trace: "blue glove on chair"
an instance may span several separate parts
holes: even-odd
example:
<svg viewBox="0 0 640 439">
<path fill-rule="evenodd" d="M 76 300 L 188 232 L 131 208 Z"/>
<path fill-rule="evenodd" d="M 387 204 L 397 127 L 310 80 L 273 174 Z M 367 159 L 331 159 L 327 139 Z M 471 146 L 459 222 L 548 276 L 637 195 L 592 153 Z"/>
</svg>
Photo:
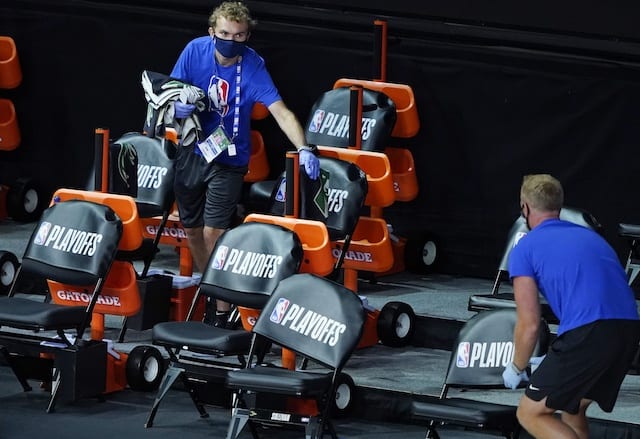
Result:
<svg viewBox="0 0 640 439">
<path fill-rule="evenodd" d="M 519 371 L 513 363 L 511 363 L 505 367 L 502 375 L 505 387 L 511 389 L 516 389 L 521 382 L 528 382 L 529 378 L 526 371 Z"/>
<path fill-rule="evenodd" d="M 174 114 L 176 118 L 184 118 L 188 117 L 192 114 L 196 107 L 194 104 L 186 104 L 178 100 L 174 104 Z"/>
<path fill-rule="evenodd" d="M 320 170 L 319 159 L 310 150 L 304 149 L 299 149 L 299 164 L 304 166 L 306 174 L 313 180 L 316 180 L 319 176 Z"/>
</svg>

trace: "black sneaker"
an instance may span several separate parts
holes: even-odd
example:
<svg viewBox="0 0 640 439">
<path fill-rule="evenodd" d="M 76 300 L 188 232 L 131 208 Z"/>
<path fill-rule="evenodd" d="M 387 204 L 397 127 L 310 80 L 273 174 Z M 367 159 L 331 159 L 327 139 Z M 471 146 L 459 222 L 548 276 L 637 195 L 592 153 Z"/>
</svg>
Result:
<svg viewBox="0 0 640 439">
<path fill-rule="evenodd" d="M 205 310 L 202 322 L 208 325 L 215 326 L 215 316 L 217 312 L 216 307 L 215 301 L 207 300 L 205 304 Z"/>
<path fill-rule="evenodd" d="M 213 325 L 214 327 L 223 328 L 227 328 L 228 321 L 230 313 L 228 311 L 224 312 L 216 311 L 215 313 Z"/>
</svg>

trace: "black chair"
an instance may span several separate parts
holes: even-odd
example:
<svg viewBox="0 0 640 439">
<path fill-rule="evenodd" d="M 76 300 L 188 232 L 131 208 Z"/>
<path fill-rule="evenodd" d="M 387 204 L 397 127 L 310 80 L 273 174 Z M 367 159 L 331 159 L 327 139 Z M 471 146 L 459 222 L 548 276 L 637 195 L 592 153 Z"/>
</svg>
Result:
<svg viewBox="0 0 640 439">
<path fill-rule="evenodd" d="M 515 309 L 515 302 L 513 293 L 498 292 L 502 283 L 508 280 L 508 259 L 511 251 L 518 241 L 521 238 L 528 232 L 528 228 L 524 219 L 520 215 L 514 222 L 508 234 L 507 242 L 497 272 L 492 290 L 490 294 L 473 295 L 469 297 L 468 306 L 468 310 L 477 312 L 495 309 L 508 308 Z M 569 207 L 565 207 L 561 209 L 560 218 L 591 229 L 600 234 L 603 234 L 603 228 L 593 215 L 586 211 L 581 209 Z M 541 295 L 540 299 L 542 315 L 548 323 L 558 323 L 557 318 L 544 298 Z"/>
<path fill-rule="evenodd" d="M 516 417 L 516 406 L 488 402 L 458 397 L 452 398 L 447 395 L 451 388 L 467 389 L 482 388 L 504 388 L 502 374 L 503 368 L 513 360 L 513 332 L 516 320 L 516 311 L 511 309 L 499 309 L 480 312 L 467 321 L 459 333 L 453 348 L 445 380 L 439 396 L 431 396 L 413 401 L 411 414 L 414 421 L 427 424 L 426 438 L 439 438 L 437 427 L 444 424 L 449 424 L 499 435 L 508 438 L 517 438 L 522 431 Z M 550 335 L 548 326 L 543 319 L 538 343 L 533 356 L 543 355 L 547 350 Z"/>
<path fill-rule="evenodd" d="M 236 439 L 248 422 L 254 438 L 258 438 L 258 431 L 255 424 L 280 424 L 305 428 L 305 438 L 320 438 L 328 431 L 334 439 L 338 437 L 331 421 L 331 408 L 335 397 L 336 383 L 345 364 L 356 347 L 361 337 L 366 316 L 366 312 L 359 297 L 351 291 L 336 283 L 311 274 L 298 274 L 285 279 L 279 284 L 260 315 L 253 329 L 253 341 L 247 368 L 231 371 L 227 375 L 227 386 L 235 391 L 235 399 L 227 439 Z M 258 347 L 264 342 L 273 343 L 300 354 L 314 363 L 318 367 L 301 370 L 293 370 L 260 363 Z"/>
<path fill-rule="evenodd" d="M 96 396 L 104 392 L 107 345 L 103 342 L 83 339 L 84 333 L 90 323 L 93 310 L 99 297 L 107 274 L 114 260 L 123 229 L 122 220 L 107 206 L 87 201 L 72 200 L 56 204 L 45 210 L 30 239 L 8 296 L 0 298 L 0 351 L 25 391 L 31 390 L 28 379 L 52 382 L 52 392 L 47 412 L 52 411 L 60 394 L 66 400 L 74 401 L 83 396 Z M 16 287 L 19 278 L 26 275 L 33 275 L 65 284 L 86 286 L 79 302 L 87 302 L 82 306 L 69 306 L 33 300 L 27 297 L 20 297 Z"/>
<path fill-rule="evenodd" d="M 154 344 L 165 348 L 170 358 L 170 364 L 163 379 L 145 427 L 151 427 L 161 401 L 176 380 L 181 378 L 201 416 L 207 417 L 204 404 L 231 405 L 230 392 L 224 390 L 224 380 L 227 369 L 244 367 L 251 342 L 251 333 L 247 331 L 214 327 L 198 321 L 190 321 L 201 294 L 214 299 L 220 299 L 235 305 L 261 310 L 279 282 L 297 272 L 301 263 L 303 252 L 301 243 L 296 234 L 278 225 L 253 222 L 247 222 L 225 232 L 218 240 L 195 295 L 186 321 L 164 322 L 153 326 L 152 339 Z M 217 361 L 221 356 L 237 356 L 237 361 Z"/>
<path fill-rule="evenodd" d="M 145 219 L 158 217 L 158 223 L 152 238 L 146 237 L 142 240 L 141 246 L 137 249 L 129 251 L 118 251 L 117 259 L 127 261 L 143 261 L 143 267 L 138 274 L 139 278 L 145 278 L 158 251 L 161 237 L 173 208 L 175 198 L 173 186 L 175 173 L 174 168 L 175 145 L 170 141 L 166 139 L 151 138 L 143 134 L 130 131 L 111 144 L 122 150 L 133 148 L 137 157 L 136 188 L 134 195 L 139 217 Z M 117 342 L 123 342 L 127 329 L 127 318 L 124 317 L 121 330 Z M 111 162 L 109 166 L 118 168 L 120 164 Z"/>
<path fill-rule="evenodd" d="M 168 140 L 147 137 L 141 133 L 129 132 L 112 143 L 123 147 L 134 148 L 137 156 L 137 189 L 134 196 L 139 218 L 148 218 L 159 217 L 159 223 L 155 230 L 154 239 L 145 238 L 140 248 L 136 250 L 127 252 L 123 251 L 118 252 L 118 259 L 125 260 L 142 260 L 144 264 L 140 277 L 146 276 L 155 255 L 158 251 L 158 247 L 165 225 L 172 210 L 175 199 L 173 187 L 175 171 L 174 164 L 175 146 Z M 110 163 L 112 167 L 119 164 Z"/>
</svg>

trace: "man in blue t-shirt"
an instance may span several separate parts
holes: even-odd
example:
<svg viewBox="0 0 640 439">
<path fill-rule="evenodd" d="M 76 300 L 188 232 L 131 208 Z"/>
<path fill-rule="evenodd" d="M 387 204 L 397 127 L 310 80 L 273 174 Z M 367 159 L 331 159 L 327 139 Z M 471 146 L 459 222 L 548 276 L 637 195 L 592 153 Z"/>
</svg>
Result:
<svg viewBox="0 0 640 439">
<path fill-rule="evenodd" d="M 513 285 L 518 317 L 514 333 L 514 360 L 503 372 L 505 386 L 514 389 L 523 381 L 530 381 L 516 413 L 521 424 L 535 438 L 588 438 L 586 411 L 591 401 L 596 401 L 604 411 L 611 412 L 622 383 L 640 343 L 640 324 L 636 302 L 616 253 L 600 235 L 590 229 L 559 219 L 564 196 L 560 182 L 549 174 L 524 176 L 520 194 L 521 211 L 531 231 L 520 240 L 510 253 L 508 269 Z M 536 343 L 541 319 L 539 293 L 543 295 L 559 320 L 558 335 L 544 358 L 530 378 L 525 370 Z M 553 416 L 556 411 L 563 412 L 560 418 Z"/>
<path fill-rule="evenodd" d="M 176 160 L 175 192 L 181 221 L 185 229 L 195 266 L 203 272 L 217 239 L 232 224 L 241 195 L 244 176 L 247 171 L 251 149 L 250 140 L 250 120 L 254 104 L 261 103 L 266 106 L 286 136 L 299 152 L 299 161 L 311 179 L 316 179 L 319 174 L 319 163 L 314 149 L 308 146 L 303 129 L 295 115 L 285 105 L 266 68 L 264 60 L 252 49 L 246 45 L 255 24 L 247 7 L 241 1 L 221 3 L 209 17 L 208 35 L 189 41 L 177 61 L 170 76 L 198 87 L 206 92 L 205 109 L 198 114 L 205 138 L 188 147 L 180 148 Z M 209 303 L 204 321 L 217 326 L 225 326 L 230 304 L 218 301 L 217 308 Z M 188 118 L 196 109 L 195 105 L 177 100 L 174 105 L 176 119 Z"/>
</svg>

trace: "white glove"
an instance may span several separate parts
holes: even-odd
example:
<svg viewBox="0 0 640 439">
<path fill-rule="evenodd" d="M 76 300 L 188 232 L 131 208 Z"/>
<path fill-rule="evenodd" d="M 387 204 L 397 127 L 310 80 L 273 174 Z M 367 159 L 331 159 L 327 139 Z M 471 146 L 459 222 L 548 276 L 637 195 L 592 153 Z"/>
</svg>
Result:
<svg viewBox="0 0 640 439">
<path fill-rule="evenodd" d="M 502 374 L 504 385 L 505 387 L 513 390 L 516 389 L 521 382 L 528 382 L 529 378 L 526 371 L 519 371 L 513 363 L 510 363 L 505 369 Z"/>
</svg>

